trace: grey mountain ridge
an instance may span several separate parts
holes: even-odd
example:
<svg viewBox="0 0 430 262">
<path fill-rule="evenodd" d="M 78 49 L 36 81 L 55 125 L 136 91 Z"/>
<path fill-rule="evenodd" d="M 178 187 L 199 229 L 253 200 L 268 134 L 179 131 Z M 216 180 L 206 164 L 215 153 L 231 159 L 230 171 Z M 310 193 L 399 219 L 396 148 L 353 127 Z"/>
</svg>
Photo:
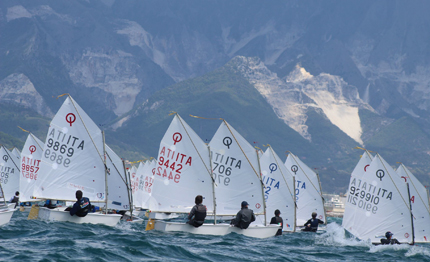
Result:
<svg viewBox="0 0 430 262">
<path fill-rule="evenodd" d="M 302 156 L 313 162 L 304 162 L 320 169 L 324 189 L 328 191 L 342 188 L 340 177 L 350 173 L 360 154 L 353 146 L 362 146 L 379 152 L 391 164 L 401 160 L 421 179 L 428 182 L 430 169 L 424 165 L 429 160 L 430 144 L 429 94 L 429 31 L 430 19 L 426 13 L 430 6 L 427 1 L 363 1 L 357 2 L 321 1 L 272 1 L 265 3 L 254 1 L 216 1 L 212 2 L 190 1 L 41 1 L 5 1 L 0 3 L 0 101 L 3 105 L 11 103 L 30 109 L 45 117 L 52 117 L 63 101 L 52 98 L 64 93 L 70 93 L 95 121 L 107 128 L 118 147 L 148 155 L 154 155 L 153 149 L 134 147 L 133 142 L 121 142 L 125 126 L 131 127 L 129 122 L 172 105 L 169 99 L 152 101 L 151 97 L 167 88 L 182 90 L 181 82 L 192 83 L 202 88 L 211 84 L 202 79 L 228 63 L 234 72 L 241 75 L 261 96 L 272 110 L 273 115 L 301 137 Z M 324 156 L 305 152 L 304 148 L 314 149 L 325 144 Z M 214 117 L 236 118 L 238 112 L 228 112 L 224 115 Z M 243 134 L 249 141 L 266 139 L 247 134 Z M 126 131 L 126 134 L 138 134 L 142 130 Z M 196 130 L 199 134 L 210 138 L 209 132 L 201 134 Z M 218 106 L 224 106 L 225 101 L 220 100 Z M 211 91 L 207 90 L 209 100 Z M 216 110 L 207 112 L 216 114 Z"/>
</svg>

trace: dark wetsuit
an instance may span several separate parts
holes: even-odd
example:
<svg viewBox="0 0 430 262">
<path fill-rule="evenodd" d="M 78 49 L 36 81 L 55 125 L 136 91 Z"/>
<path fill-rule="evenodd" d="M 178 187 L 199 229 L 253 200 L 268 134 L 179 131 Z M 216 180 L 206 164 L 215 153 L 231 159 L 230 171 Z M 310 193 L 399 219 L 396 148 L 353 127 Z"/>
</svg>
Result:
<svg viewBox="0 0 430 262">
<path fill-rule="evenodd" d="M 400 243 L 397 239 L 393 238 L 395 239 L 382 239 L 380 240 L 382 245 L 387 245 L 392 244 L 390 245 L 396 244 L 400 244 Z"/>
<path fill-rule="evenodd" d="M 253 212 L 253 210 L 246 208 L 248 207 L 243 207 L 237 214 L 236 218 L 234 221 L 234 225 L 242 229 L 247 229 L 249 226 L 251 222 L 255 221 L 255 216 Z"/>
<path fill-rule="evenodd" d="M 271 218 L 270 224 L 280 224 L 281 226 L 281 228 L 277 230 L 276 236 L 281 235 L 282 235 L 283 224 L 283 220 L 282 217 L 278 216 L 276 216 Z"/>
<path fill-rule="evenodd" d="M 15 203 L 14 209 L 15 208 L 16 208 L 19 202 L 19 197 L 17 196 L 13 196 L 13 198 L 11 198 L 10 203 Z"/>
<path fill-rule="evenodd" d="M 80 200 L 76 201 L 71 210 L 70 209 L 70 214 L 71 216 L 75 215 L 79 217 L 85 217 L 88 213 L 91 208 L 91 204 L 88 198 L 86 197 L 82 197 Z"/>
<path fill-rule="evenodd" d="M 206 215 L 206 206 L 202 204 L 199 204 L 194 206 L 189 214 L 188 218 L 189 220 L 187 223 L 194 226 L 195 227 L 199 227 L 202 225 L 203 225 Z"/>
<path fill-rule="evenodd" d="M 321 220 L 316 218 L 311 218 L 313 219 L 310 219 L 304 224 L 305 228 L 301 230 L 304 231 L 317 232 L 319 223 L 320 224 L 324 224 L 324 221 Z M 310 225 L 310 227 L 307 226 Z"/>
</svg>

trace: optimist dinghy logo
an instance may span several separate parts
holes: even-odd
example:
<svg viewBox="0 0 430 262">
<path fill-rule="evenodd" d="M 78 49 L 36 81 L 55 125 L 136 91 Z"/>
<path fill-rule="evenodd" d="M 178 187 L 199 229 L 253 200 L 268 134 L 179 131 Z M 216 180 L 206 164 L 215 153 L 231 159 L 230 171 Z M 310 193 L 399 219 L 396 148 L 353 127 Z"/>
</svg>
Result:
<svg viewBox="0 0 430 262">
<path fill-rule="evenodd" d="M 71 128 L 72 124 L 73 123 L 76 121 L 76 116 L 72 113 L 68 113 L 70 114 L 67 114 L 65 118 L 67 123 L 71 124 L 70 125 Z"/>
<path fill-rule="evenodd" d="M 4 155 L 3 158 L 4 161 L 7 162 L 9 158 L 8 155 Z"/>
<path fill-rule="evenodd" d="M 262 204 L 258 203 L 254 206 L 258 209 L 260 209 L 261 205 Z"/>
<path fill-rule="evenodd" d="M 404 234 L 405 238 L 409 238 L 409 233 L 406 233 Z"/>
<path fill-rule="evenodd" d="M 223 144 L 228 147 L 228 150 L 229 148 L 232 143 L 232 138 L 228 137 L 225 137 L 223 140 Z"/>
<path fill-rule="evenodd" d="M 272 172 L 277 170 L 277 165 L 274 163 L 270 164 L 269 167 L 270 173 L 272 173 Z"/>
<path fill-rule="evenodd" d="M 32 144 L 29 148 L 29 150 L 31 154 L 35 152 L 36 151 L 36 147 L 33 145 Z"/>
<path fill-rule="evenodd" d="M 297 171 L 298 171 L 298 167 L 295 165 L 294 164 L 291 168 L 292 172 L 294 172 L 295 176 Z"/>
<path fill-rule="evenodd" d="M 371 165 L 366 165 L 364 168 L 365 173 L 367 171 L 367 167 Z"/>
<path fill-rule="evenodd" d="M 382 170 L 380 169 L 376 171 L 376 177 L 380 179 L 381 182 L 383 180 L 381 179 L 385 176 L 385 172 Z"/>
<path fill-rule="evenodd" d="M 182 139 L 182 135 L 178 132 L 177 132 L 173 134 L 173 137 L 174 145 L 176 145 L 176 143 L 181 141 Z"/>
</svg>

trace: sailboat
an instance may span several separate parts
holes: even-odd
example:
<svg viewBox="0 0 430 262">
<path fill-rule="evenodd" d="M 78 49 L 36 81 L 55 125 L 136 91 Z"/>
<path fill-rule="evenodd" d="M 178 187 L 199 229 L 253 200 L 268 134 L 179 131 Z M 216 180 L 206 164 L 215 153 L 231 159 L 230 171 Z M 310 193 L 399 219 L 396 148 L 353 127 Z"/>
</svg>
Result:
<svg viewBox="0 0 430 262">
<path fill-rule="evenodd" d="M 108 176 L 115 174 L 114 161 L 110 161 L 112 154 L 106 146 L 104 140 L 104 134 L 69 94 L 51 122 L 46 139 L 39 173 L 34 192 L 34 196 L 41 199 L 48 199 L 75 202 L 75 191 L 81 190 L 84 196 L 89 198 L 93 204 L 102 203 L 107 207 L 127 204 L 127 199 L 123 199 L 119 202 L 110 198 L 112 196 L 109 190 L 109 183 Z M 78 223 L 102 224 L 114 227 L 119 221 L 122 215 L 114 214 L 107 214 L 107 208 L 105 213 L 89 213 L 84 217 L 71 216 L 64 208 L 49 209 L 45 207 L 40 207 L 39 214 L 39 219 L 51 221 L 66 221 Z"/>
<path fill-rule="evenodd" d="M 297 156 L 290 152 L 285 162 L 285 166 L 294 174 L 296 183 L 295 190 L 297 209 L 297 225 L 302 226 L 310 219 L 312 212 L 317 212 L 317 218 L 327 223 L 321 186 L 318 174 L 301 161 Z"/>
<path fill-rule="evenodd" d="M 277 225 L 269 225 L 265 215 L 266 213 L 266 206 L 264 194 L 269 189 L 263 185 L 260 164 L 257 150 L 253 147 L 230 125 L 223 119 L 218 129 L 209 144 L 211 152 L 212 165 L 216 199 L 216 216 L 235 216 L 240 209 L 240 203 L 246 200 L 249 204 L 249 208 L 253 210 L 256 216 L 261 215 L 263 219 L 262 223 L 254 222 L 245 230 L 235 227 L 230 227 L 230 231 L 252 237 L 263 238 L 274 236 L 279 228 Z"/>
<path fill-rule="evenodd" d="M 401 164 L 396 171 L 399 176 L 409 183 L 410 195 L 411 208 L 413 213 L 413 221 L 414 231 L 415 243 L 426 243 L 430 242 L 430 212 L 429 205 L 430 207 L 428 191 L 421 183 L 409 170 L 404 164 Z"/>
<path fill-rule="evenodd" d="M 15 192 L 19 191 L 20 170 L 19 165 L 19 158 L 15 154 L 10 152 L 6 147 L 2 146 L 0 148 L 0 184 L 2 184 L 5 199 L 7 201 L 12 198 L 15 194 Z M 15 206 L 14 202 L 11 206 Z"/>
<path fill-rule="evenodd" d="M 222 175 L 218 167 L 216 176 L 213 172 L 215 169 L 211 164 L 209 148 L 178 114 L 176 114 L 160 144 L 157 167 L 155 171 L 152 195 L 158 205 L 151 206 L 151 212 L 168 212 L 183 213 L 187 214 L 191 210 L 193 201 L 196 195 L 202 195 L 209 215 L 213 215 L 215 219 L 213 224 L 206 223 L 197 228 L 185 223 L 160 221 L 162 220 L 149 221 L 150 226 L 152 222 L 155 230 L 166 231 L 174 231 L 187 232 L 195 234 L 214 235 L 225 235 L 231 232 L 234 232 L 248 236 L 261 238 L 274 236 L 279 226 L 267 227 L 262 226 L 249 228 L 245 230 L 233 227 L 228 224 L 217 224 L 216 218 L 218 214 L 216 206 L 225 206 L 224 200 L 223 196 L 217 193 L 217 189 L 215 189 L 220 183 Z M 230 169 L 225 167 L 226 175 L 230 174 L 234 177 Z M 235 214 L 238 209 L 236 207 L 236 212 L 227 209 L 228 215 Z M 229 184 L 229 181 L 224 179 L 222 183 Z M 233 183 L 239 183 L 235 179 Z M 249 182 L 242 181 L 244 184 Z M 261 186 L 261 180 L 258 185 Z M 221 199 L 217 199 L 219 195 Z M 224 214 L 222 210 L 220 214 Z M 254 153 L 256 157 L 255 149 Z"/>
<path fill-rule="evenodd" d="M 376 154 L 369 166 L 364 159 L 357 171 L 353 173 L 348 187 L 347 200 L 345 210 L 343 226 L 346 230 L 359 239 L 367 241 L 368 240 L 375 244 L 379 244 L 381 236 L 383 237 L 387 231 L 391 231 L 400 243 L 414 244 L 414 238 L 413 221 L 412 217 L 408 184 L 399 176 L 396 173 L 380 155 Z M 369 156 L 365 153 L 362 158 Z"/>
<path fill-rule="evenodd" d="M 155 201 L 150 203 L 149 207 L 152 213 L 162 213 L 169 212 L 188 214 L 192 208 L 195 196 L 199 195 L 203 195 L 203 204 L 207 206 L 208 213 L 215 214 L 215 207 L 214 188 L 208 147 L 200 138 L 176 112 L 170 125 L 161 141 L 151 194 Z M 208 224 L 204 224 L 197 228 L 185 223 L 173 222 L 168 222 L 160 220 L 149 220 L 149 226 L 152 222 L 154 230 L 167 231 L 174 231 L 187 232 L 195 234 L 216 235 L 223 235 L 228 234 L 230 225 Z M 147 231 L 151 228 L 147 226 Z"/>
<path fill-rule="evenodd" d="M 280 210 L 283 221 L 283 232 L 294 232 L 296 227 L 296 208 L 295 185 L 295 178 L 288 170 L 269 144 L 265 152 L 260 158 L 260 163 L 262 174 L 262 180 L 265 186 L 266 218 L 266 226 L 270 221 L 276 209 Z"/>
<path fill-rule="evenodd" d="M 355 221 L 355 215 L 358 210 L 355 205 L 351 201 L 347 201 L 345 204 L 344 215 L 343 214 L 342 227 L 344 228 L 348 231 L 351 230 L 354 225 Z M 351 174 L 351 180 L 352 182 L 354 177 L 355 178 L 361 177 L 364 172 L 366 172 L 372 161 L 373 157 L 370 153 L 369 151 L 365 150 L 359 161 L 355 167 Z M 350 195 L 349 198 L 351 198 Z"/>
<path fill-rule="evenodd" d="M 12 216 L 14 211 L 16 211 L 16 209 L 10 208 L 8 208 L 8 203 L 7 205 L 5 197 L 1 183 L 0 184 L 0 226 L 7 224 L 10 220 Z"/>
<path fill-rule="evenodd" d="M 44 143 L 37 138 L 33 133 L 29 133 L 21 153 L 21 165 L 19 185 L 20 197 L 20 202 L 31 202 L 40 201 L 35 198 L 33 193 L 36 182 L 38 178 L 40 178 L 39 174 L 42 155 L 43 153 L 43 147 Z M 31 206 L 24 206 L 22 211 L 26 212 L 30 212 Z"/>
</svg>

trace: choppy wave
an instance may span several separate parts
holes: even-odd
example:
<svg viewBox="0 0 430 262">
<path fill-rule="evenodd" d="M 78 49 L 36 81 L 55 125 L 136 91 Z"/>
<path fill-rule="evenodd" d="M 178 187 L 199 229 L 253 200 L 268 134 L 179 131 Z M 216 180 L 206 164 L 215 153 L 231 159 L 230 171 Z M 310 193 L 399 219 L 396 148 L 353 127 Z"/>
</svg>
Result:
<svg viewBox="0 0 430 262">
<path fill-rule="evenodd" d="M 154 231 L 146 231 L 143 224 L 122 223 L 114 227 L 110 227 L 99 225 L 85 225 L 57 222 L 53 223 L 35 220 L 28 220 L 17 211 L 10 223 L 0 228 L 0 261 L 159 261 L 298 261 L 380 261 L 384 260 L 405 261 L 430 261 L 430 245 L 422 244 L 411 246 L 406 245 L 392 246 L 373 246 L 369 242 L 361 241 L 346 233 L 340 225 L 341 219 L 330 219 L 325 232 L 321 233 L 314 233 L 302 232 L 286 234 L 282 236 L 265 239 L 255 239 L 232 233 L 223 237 L 194 235 L 186 233 L 165 233 Z"/>
</svg>

